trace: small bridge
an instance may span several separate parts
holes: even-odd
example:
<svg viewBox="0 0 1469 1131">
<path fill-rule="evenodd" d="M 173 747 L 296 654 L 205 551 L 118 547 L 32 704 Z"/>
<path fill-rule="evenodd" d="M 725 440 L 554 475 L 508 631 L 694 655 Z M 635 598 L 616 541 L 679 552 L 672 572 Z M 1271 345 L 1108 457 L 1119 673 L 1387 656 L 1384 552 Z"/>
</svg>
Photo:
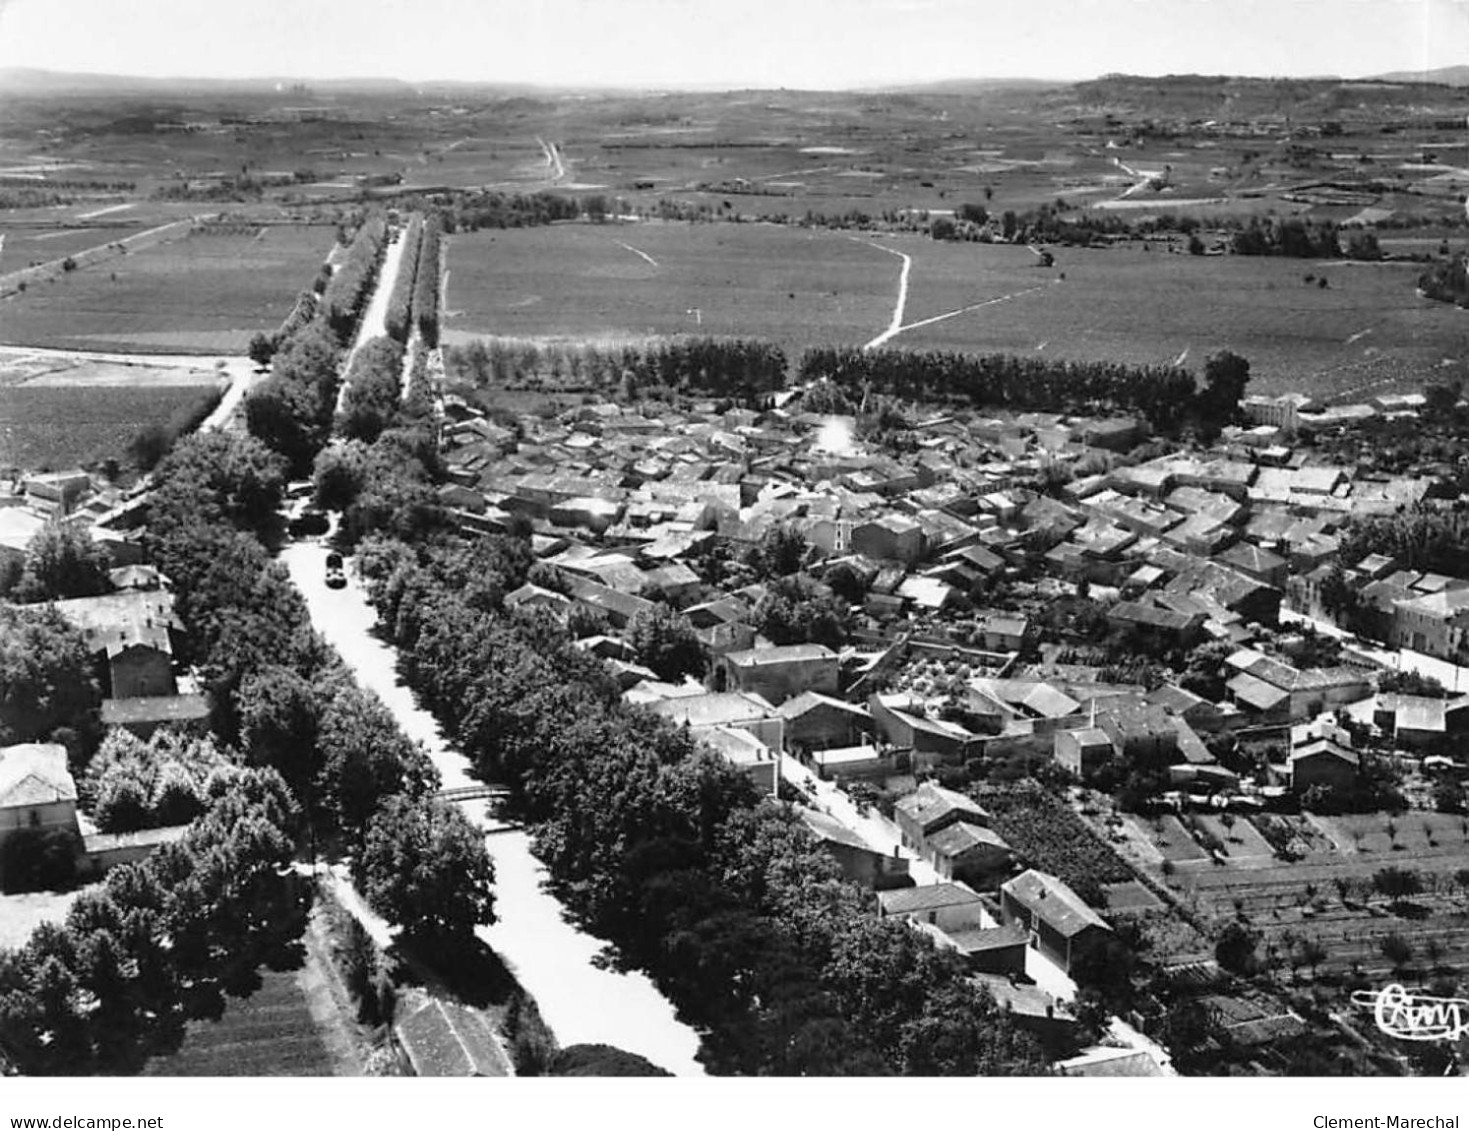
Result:
<svg viewBox="0 0 1469 1131">
<path fill-rule="evenodd" d="M 496 785 L 488 785 L 481 784 L 441 790 L 437 792 L 436 797 L 442 800 L 452 802 L 461 802 L 482 799 L 501 799 L 509 796 L 508 787 Z"/>
</svg>

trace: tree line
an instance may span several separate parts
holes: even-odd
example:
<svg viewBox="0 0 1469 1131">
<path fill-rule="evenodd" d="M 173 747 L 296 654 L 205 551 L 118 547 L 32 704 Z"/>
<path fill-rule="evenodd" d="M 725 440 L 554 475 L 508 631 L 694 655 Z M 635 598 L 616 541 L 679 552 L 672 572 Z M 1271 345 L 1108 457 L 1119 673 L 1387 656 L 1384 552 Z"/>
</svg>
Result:
<svg viewBox="0 0 1469 1131">
<path fill-rule="evenodd" d="M 782 347 L 759 339 L 705 337 L 676 338 L 610 346 L 546 344 L 499 339 L 478 340 L 445 351 L 445 366 L 451 379 L 481 387 L 506 386 L 546 379 L 560 387 L 611 392 L 627 401 L 645 389 L 662 388 L 752 403 L 786 385 L 788 362 Z"/>
<path fill-rule="evenodd" d="M 322 299 L 322 314 L 342 346 L 348 345 L 372 291 L 386 246 L 387 229 L 385 216 L 375 213 L 367 217 L 352 240 L 344 260 L 327 284 Z"/>
<path fill-rule="evenodd" d="M 386 312 L 385 324 L 388 335 L 400 343 L 406 343 L 412 323 L 412 304 L 415 294 L 416 273 L 418 269 L 420 248 L 423 232 L 423 217 L 415 212 L 411 217 L 402 237 L 404 245 L 400 266 Z"/>
<path fill-rule="evenodd" d="M 401 340 L 390 336 L 372 339 L 357 352 L 349 368 L 341 411 L 338 415 L 337 428 L 345 437 L 370 443 L 376 440 L 397 411 L 400 403 L 404 348 Z"/>
<path fill-rule="evenodd" d="M 412 541 L 436 537 L 452 528 L 451 518 L 437 496 L 437 487 L 446 479 L 432 405 L 425 377 L 425 351 L 419 350 L 405 400 L 387 392 L 399 386 L 391 363 L 364 377 L 362 400 L 354 400 L 342 425 L 349 439 L 320 451 L 312 470 L 317 505 L 342 512 L 337 538 L 343 548 L 351 548 L 370 534 L 381 532 Z M 361 354 L 373 356 L 373 342 Z M 388 338 L 379 341 L 397 347 Z"/>
<path fill-rule="evenodd" d="M 441 250 L 443 223 L 438 215 L 433 215 L 425 222 L 418 251 L 412 307 L 414 320 L 426 348 L 433 349 L 439 345 L 439 310 Z"/>
<path fill-rule="evenodd" d="M 1172 432 L 1192 421 L 1213 429 L 1235 417 L 1248 378 L 1249 362 L 1225 350 L 1207 361 L 1201 390 L 1191 372 L 1179 366 L 1134 366 L 1105 362 L 1075 362 L 1006 355 L 968 355 L 945 351 L 864 350 L 856 347 L 819 347 L 806 349 L 798 368 L 798 382 L 829 382 L 856 402 L 869 393 L 933 402 L 958 402 L 978 406 L 1089 414 L 1120 411 L 1137 413 L 1159 431 Z"/>
<path fill-rule="evenodd" d="M 968 978 L 960 960 L 900 922 L 877 918 L 869 895 L 847 882 L 790 809 L 758 797 L 748 778 L 681 729 L 644 710 L 626 707 L 603 663 L 574 647 L 567 633 L 544 615 L 506 614 L 503 595 L 526 580 L 533 561 L 528 541 L 490 536 L 468 545 L 407 543 L 380 537 L 366 541 L 358 555 L 381 617 L 400 651 L 405 676 L 482 778 L 506 784 L 516 810 L 528 821 L 557 893 L 591 932 L 614 943 L 621 964 L 647 971 L 704 1036 L 703 1059 L 713 1072 L 747 1074 L 999 1074 L 1043 1071 L 1043 1054 Z"/>
<path fill-rule="evenodd" d="M 251 390 L 244 403 L 248 432 L 285 459 L 292 477 L 308 475 L 315 455 L 328 442 L 341 376 L 342 349 L 339 336 L 323 317 L 308 322 L 283 341 L 273 357 L 271 374 Z"/>
<path fill-rule="evenodd" d="M 188 440 L 161 467 L 146 541 L 151 557 L 174 582 L 176 609 L 187 628 L 188 651 L 212 700 L 211 725 L 217 739 L 239 750 L 246 764 L 276 770 L 301 806 L 309 830 L 347 850 L 362 868 L 370 839 L 380 840 L 410 812 L 463 839 L 454 818 L 438 813 L 436 772 L 420 747 L 405 738 L 380 700 L 359 688 L 334 652 L 313 632 L 305 604 L 282 566 L 271 559 L 259 537 L 273 529 L 284 483 L 284 461 L 250 436 L 213 433 Z M 489 914 L 488 876 L 473 853 L 458 906 L 467 919 L 459 924 L 463 934 Z M 394 907 L 395 920 L 411 931 L 444 914 L 446 908 L 424 904 L 408 918 L 403 904 Z M 367 892 L 392 879 L 369 871 L 359 875 Z M 431 857 L 424 867 L 441 865 Z"/>
<path fill-rule="evenodd" d="M 1346 232 L 1330 220 L 1303 220 L 1298 217 L 1279 217 L 1262 221 L 1257 217 L 1250 217 L 1250 221 L 1230 237 L 1230 250 L 1237 256 L 1283 256 L 1289 259 L 1349 259 L 1372 260 L 1382 259 L 1382 251 L 1375 234 L 1365 230 Z"/>
<path fill-rule="evenodd" d="M 525 194 L 485 190 L 442 189 L 402 194 L 395 197 L 399 207 L 413 210 L 437 217 L 443 230 L 450 233 L 458 231 L 470 232 L 488 228 L 502 229 L 539 226 L 579 218 L 584 212 L 581 201 L 573 196 L 545 191 Z"/>
</svg>

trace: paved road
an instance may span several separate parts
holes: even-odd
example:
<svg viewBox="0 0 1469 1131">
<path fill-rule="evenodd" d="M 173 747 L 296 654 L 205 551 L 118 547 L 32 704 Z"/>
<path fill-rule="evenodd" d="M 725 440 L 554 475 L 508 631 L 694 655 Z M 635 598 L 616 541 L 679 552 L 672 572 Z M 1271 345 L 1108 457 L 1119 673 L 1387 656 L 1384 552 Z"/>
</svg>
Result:
<svg viewBox="0 0 1469 1131">
<path fill-rule="evenodd" d="M 485 844 L 494 861 L 497 923 L 476 931 L 505 961 L 537 1003 L 543 1018 L 562 1044 L 605 1043 L 639 1054 L 677 1075 L 703 1075 L 703 1068 L 694 1058 L 699 1046 L 698 1033 L 676 1019 L 674 1008 L 645 975 L 600 969 L 596 963 L 604 943 L 569 924 L 561 904 L 542 888 L 546 871 L 532 853 L 528 835 L 519 829 L 507 830 L 489 818 L 483 799 L 462 804 L 464 815 L 488 833 Z M 411 739 L 422 742 L 441 775 L 444 789 L 476 784 L 465 757 L 446 743 L 433 716 L 419 708 L 410 690 L 396 676 L 396 652 L 371 633 L 377 617 L 354 575 L 345 589 L 329 590 L 324 583 L 327 548 L 319 542 L 301 541 L 288 546 L 281 558 L 306 600 L 316 629 L 337 649 L 362 686 L 377 693 Z"/>
</svg>

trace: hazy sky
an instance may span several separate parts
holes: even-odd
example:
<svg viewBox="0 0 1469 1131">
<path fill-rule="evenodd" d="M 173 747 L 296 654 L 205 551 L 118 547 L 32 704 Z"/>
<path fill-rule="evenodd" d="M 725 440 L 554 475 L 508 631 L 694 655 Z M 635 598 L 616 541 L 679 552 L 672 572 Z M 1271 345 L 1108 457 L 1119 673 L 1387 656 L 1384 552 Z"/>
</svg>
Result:
<svg viewBox="0 0 1469 1131">
<path fill-rule="evenodd" d="M 0 65 L 152 75 L 227 76 L 383 76 L 577 84 L 714 84 L 818 88 L 973 77 L 1084 78 L 1109 72 L 1356 76 L 1469 62 L 1469 0 L 242 0 L 0 0 Z"/>
</svg>

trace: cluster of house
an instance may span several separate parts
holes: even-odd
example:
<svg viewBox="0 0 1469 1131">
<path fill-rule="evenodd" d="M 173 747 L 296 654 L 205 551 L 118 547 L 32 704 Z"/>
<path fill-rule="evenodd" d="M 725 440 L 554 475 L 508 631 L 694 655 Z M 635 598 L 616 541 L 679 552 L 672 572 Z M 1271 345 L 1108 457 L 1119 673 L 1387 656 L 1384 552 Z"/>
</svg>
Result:
<svg viewBox="0 0 1469 1131">
<path fill-rule="evenodd" d="M 94 657 L 96 677 L 103 692 L 102 722 L 109 726 L 124 726 L 145 738 L 163 724 L 198 722 L 208 716 L 206 697 L 180 689 L 175 658 L 182 630 L 167 577 L 147 564 L 138 531 L 113 529 L 110 521 L 129 501 L 119 492 L 81 470 L 15 477 L 0 494 L 0 563 L 24 563 L 30 545 L 49 524 L 65 524 L 86 530 L 93 543 L 105 551 L 113 568 L 108 572 L 112 591 L 99 596 L 57 601 L 54 606 L 84 636 Z"/>
<path fill-rule="evenodd" d="M 927 782 L 897 804 L 894 816 L 905 846 L 934 866 L 939 882 L 917 886 L 896 886 L 888 876 L 877 892 L 881 916 L 903 920 L 931 935 L 939 946 L 959 954 L 973 978 L 1022 1023 L 1039 1030 L 1060 1030 L 1076 1024 L 1069 1009 L 1039 986 L 1027 973 L 1027 952 L 1032 949 L 1068 974 L 1088 951 L 1112 934 L 1111 925 L 1060 879 L 1034 869 L 1019 870 L 1011 847 L 991 827 L 989 815 L 972 798 Z M 831 850 L 832 835 L 818 815 L 807 815 L 807 824 Z M 835 853 L 850 879 L 869 878 L 866 869 L 854 873 L 848 862 L 855 854 Z"/>
<path fill-rule="evenodd" d="M 197 693 L 180 693 L 174 658 L 181 628 L 165 578 L 150 566 L 122 566 L 110 572 L 115 591 L 104 595 L 53 602 L 56 609 L 81 633 L 92 653 L 95 673 L 104 695 L 101 713 L 103 725 L 125 727 L 144 739 L 162 725 L 200 723 L 208 717 L 207 697 Z M 96 875 L 115 865 L 140 859 L 159 844 L 178 839 L 185 830 L 175 827 L 120 834 L 99 833 L 77 813 L 77 792 L 64 745 L 44 743 L 0 748 L 0 853 L 4 853 L 6 838 L 20 828 L 72 833 L 81 874 Z"/>
<path fill-rule="evenodd" d="M 562 577 L 561 592 L 528 584 L 506 603 L 595 611 L 609 628 L 581 644 L 609 660 L 628 698 L 688 724 L 773 791 L 781 753 L 795 753 L 827 778 L 876 779 L 985 755 L 1052 758 L 1079 774 L 1143 753 L 1164 756 L 1181 786 L 1234 784 L 1208 751 L 1207 736 L 1224 728 L 1297 724 L 1375 693 L 1368 667 L 1300 668 L 1256 649 L 1260 627 L 1275 629 L 1288 588 L 1337 560 L 1341 526 L 1354 517 L 1391 513 L 1422 499 L 1428 483 L 1316 463 L 1288 442 L 1311 414 L 1302 398 L 1250 399 L 1253 426 L 1231 429 L 1212 453 L 1165 456 L 1072 480 L 1056 496 L 1036 489 L 1049 469 L 1090 454 L 1131 450 L 1143 433 L 1133 419 L 1091 420 L 1036 413 L 920 421 L 915 452 L 898 457 L 856 442 L 851 419 L 777 409 L 634 409 L 612 404 L 588 405 L 555 419 L 525 417 L 513 432 L 450 396 L 444 437 L 450 481 L 440 495 L 466 531 L 507 530 L 516 514 L 532 521 L 534 551 Z M 1116 590 L 1106 612 L 1112 624 L 1180 649 L 1215 640 L 1235 644 L 1226 702 L 1210 703 L 1175 686 L 1150 689 L 1101 680 L 1100 669 L 1076 667 L 1060 675 L 1019 662 L 1033 627 L 1025 613 L 972 607 L 985 581 L 1038 570 L 1060 581 Z M 776 524 L 795 529 L 817 550 L 805 573 L 815 583 L 839 562 L 865 579 L 864 626 L 840 653 L 816 644 L 777 646 L 758 636 L 753 621 L 764 585 L 713 592 L 693 567 L 713 538 L 753 545 Z M 621 631 L 660 599 L 682 609 L 713 657 L 704 680 L 669 685 L 636 663 Z M 1423 587 L 1398 607 L 1405 634 L 1431 652 L 1463 643 L 1462 628 L 1450 616 L 1441 630 L 1414 620 L 1459 606 L 1452 580 L 1409 578 L 1373 564 L 1376 580 Z M 963 673 L 929 686 L 902 683 L 904 666 L 927 658 Z M 1395 402 L 1365 411 L 1409 411 Z"/>
<path fill-rule="evenodd" d="M 121 491 L 100 482 L 82 469 L 11 476 L 0 485 L 0 568 L 10 563 L 23 564 L 30 544 L 53 521 L 87 528 L 96 543 L 105 548 L 116 566 L 134 565 L 143 562 L 142 546 L 137 538 L 108 528 L 107 521 L 127 501 Z"/>
<path fill-rule="evenodd" d="M 89 529 L 94 542 L 106 550 L 114 566 L 108 575 L 113 591 L 98 596 L 57 601 L 52 604 L 83 637 L 93 657 L 94 673 L 103 694 L 101 717 L 104 726 L 123 726 L 145 739 L 160 726 L 201 723 L 210 713 L 206 696 L 180 687 L 176 655 L 182 631 L 167 578 L 143 561 L 139 540 L 95 523 L 114 508 L 121 496 L 99 489 L 85 472 L 39 474 L 15 481 L 0 499 L 0 558 L 23 562 L 30 543 L 50 522 L 74 523 Z M 34 743 L 0 748 L 0 851 L 18 828 L 72 833 L 82 874 L 98 874 L 116 864 L 140 858 L 157 845 L 181 836 L 182 829 L 159 829 L 127 834 L 98 834 L 77 811 L 77 792 L 63 745 Z"/>
<path fill-rule="evenodd" d="M 54 743 L 27 743 L 0 748 L 0 861 L 13 839 L 22 829 L 45 834 L 64 834 L 74 847 L 78 875 L 95 878 L 115 866 L 140 860 L 160 845 L 180 840 L 187 826 L 173 826 L 126 833 L 98 833 L 78 811 L 78 793 L 65 746 Z"/>
<path fill-rule="evenodd" d="M 1396 558 L 1375 552 L 1354 563 L 1330 563 L 1292 580 L 1295 598 L 1305 607 L 1320 607 L 1327 580 L 1338 575 L 1334 566 L 1340 564 L 1340 579 L 1356 598 L 1355 627 L 1371 638 L 1461 665 L 1469 665 L 1469 579 L 1403 568 Z"/>
</svg>

